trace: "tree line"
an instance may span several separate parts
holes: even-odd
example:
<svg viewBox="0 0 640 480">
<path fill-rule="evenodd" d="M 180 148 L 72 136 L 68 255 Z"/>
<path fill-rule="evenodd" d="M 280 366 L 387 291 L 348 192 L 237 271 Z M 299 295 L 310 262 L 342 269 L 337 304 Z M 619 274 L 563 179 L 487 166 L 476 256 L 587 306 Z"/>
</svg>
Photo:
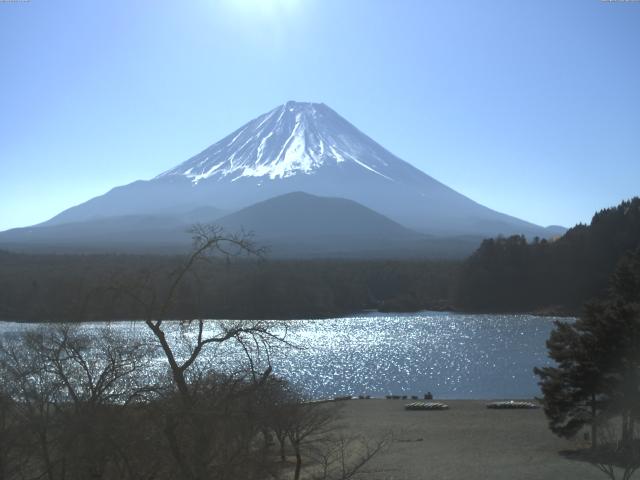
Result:
<svg viewBox="0 0 640 480">
<path fill-rule="evenodd" d="M 178 325 L 166 321 L 184 280 L 193 275 L 212 250 L 228 256 L 233 249 L 252 252 L 252 247 L 241 238 L 222 235 L 219 230 L 198 231 L 198 243 L 193 253 L 170 273 L 164 289 L 157 289 L 152 277 L 138 277 L 113 288 L 140 307 L 147 334 L 136 339 L 118 334 L 117 329 L 105 327 L 99 336 L 84 330 L 77 324 L 51 324 L 1 336 L 0 348 L 0 480 L 44 479 L 53 480 L 121 479 L 128 480 L 208 479 L 287 479 L 348 480 L 386 445 L 386 439 L 365 438 L 347 433 L 337 425 L 337 404 L 310 402 L 285 381 L 272 375 L 269 352 L 272 347 L 292 347 L 274 322 L 238 320 L 207 321 L 195 318 Z M 231 343 L 246 354 L 243 361 L 224 370 L 216 362 L 214 346 Z M 208 349 L 214 354 L 203 361 L 203 352 Z"/>
<path fill-rule="evenodd" d="M 595 214 L 590 225 L 577 225 L 560 238 L 528 240 L 522 236 L 488 239 L 466 260 L 351 260 L 347 259 L 273 260 L 268 257 L 219 259 L 195 267 L 193 273 L 182 282 L 170 313 L 176 320 L 204 316 L 211 318 L 310 318 L 338 316 L 370 309 L 387 311 L 456 310 L 479 312 L 526 312 L 577 315 L 587 300 L 601 294 L 620 259 L 630 250 L 640 245 L 640 198 L 635 198 Z M 133 319 L 142 318 L 141 308 L 129 299 L 115 294 L 114 286 L 144 279 L 160 289 L 167 289 L 166 280 L 184 258 L 180 256 L 107 254 L 101 255 L 37 255 L 0 252 L 0 319 L 19 321 L 67 321 Z"/>
<path fill-rule="evenodd" d="M 554 361 L 554 366 L 534 369 L 540 380 L 545 412 L 549 420 L 550 429 L 561 437 L 574 438 L 586 427 L 590 428 L 591 450 L 584 458 L 595 465 L 612 480 L 616 479 L 616 470 L 620 471 L 622 480 L 629 480 L 640 465 L 640 247 L 624 256 L 611 279 L 610 285 L 602 299 L 596 299 L 587 303 L 581 316 L 574 322 L 557 322 L 547 343 L 549 355 Z"/>
<path fill-rule="evenodd" d="M 459 264 L 453 261 L 351 260 L 272 260 L 252 258 L 214 259 L 195 266 L 192 272 L 181 284 L 170 312 L 174 319 L 188 319 L 200 316 L 210 318 L 312 318 L 338 316 L 370 309 L 394 311 L 411 311 L 449 308 Z M 167 290 L 169 276 L 181 263 L 184 257 L 141 255 L 40 255 L 5 253 L 0 255 L 0 319 L 15 321 L 72 321 L 138 319 L 143 318 L 141 307 L 113 287 L 146 280 L 160 290 Z"/>
<path fill-rule="evenodd" d="M 520 236 L 484 240 L 478 250 L 463 264 L 459 274 L 454 303 L 461 310 L 492 312 L 540 312 L 578 314 L 586 300 L 602 295 L 606 290 L 608 282 L 618 263 L 626 253 L 640 245 L 640 198 L 636 197 L 615 207 L 603 210 L 595 214 L 590 225 L 578 225 L 559 238 L 551 241 L 535 239 L 531 242 Z"/>
</svg>

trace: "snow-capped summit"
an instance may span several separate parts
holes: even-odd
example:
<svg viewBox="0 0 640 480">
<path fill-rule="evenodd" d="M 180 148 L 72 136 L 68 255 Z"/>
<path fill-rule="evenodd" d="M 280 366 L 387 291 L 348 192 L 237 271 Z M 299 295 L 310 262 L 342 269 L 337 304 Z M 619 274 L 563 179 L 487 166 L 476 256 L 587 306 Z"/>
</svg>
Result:
<svg viewBox="0 0 640 480">
<path fill-rule="evenodd" d="M 187 161 L 168 171 L 160 174 L 157 178 L 173 175 L 182 175 L 197 183 L 210 178 L 235 180 L 244 177 L 275 180 L 303 174 L 308 175 L 323 167 L 337 165 L 343 162 L 350 162 L 370 172 L 387 178 L 389 164 L 384 159 L 389 155 L 330 108 L 321 103 L 309 103 L 289 101 L 267 113 L 263 114 Z"/>
<path fill-rule="evenodd" d="M 519 234 L 546 236 L 545 230 L 538 226 L 484 207 L 450 188 L 392 154 L 323 103 L 288 102 L 256 118 L 188 160 L 150 180 L 133 182 L 67 210 L 45 223 L 51 225 L 124 215 L 178 215 L 211 206 L 226 212 L 233 212 L 268 199 L 293 192 L 301 192 L 322 197 L 334 197 L 352 200 L 405 226 L 420 232 L 437 235 L 478 235 L 487 236 Z"/>
</svg>

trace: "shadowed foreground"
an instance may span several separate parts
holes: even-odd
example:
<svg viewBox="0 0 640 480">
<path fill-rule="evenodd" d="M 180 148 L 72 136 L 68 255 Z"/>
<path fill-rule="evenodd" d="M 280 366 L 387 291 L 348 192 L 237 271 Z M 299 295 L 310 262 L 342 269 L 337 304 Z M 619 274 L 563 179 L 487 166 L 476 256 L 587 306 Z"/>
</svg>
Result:
<svg viewBox="0 0 640 480">
<path fill-rule="evenodd" d="M 389 431 L 394 432 L 394 440 L 386 451 L 379 454 L 366 467 L 366 478 L 374 480 L 402 480 L 435 479 L 460 480 L 478 479 L 506 480 L 521 479 L 578 480 L 605 479 L 604 475 L 588 463 L 567 459 L 560 453 L 583 447 L 580 443 L 563 440 L 549 432 L 543 410 L 490 410 L 485 407 L 486 401 L 466 400 L 445 401 L 451 408 L 445 411 L 405 411 L 403 400 L 354 400 L 345 402 L 342 412 L 346 425 L 355 432 L 373 436 Z"/>
</svg>

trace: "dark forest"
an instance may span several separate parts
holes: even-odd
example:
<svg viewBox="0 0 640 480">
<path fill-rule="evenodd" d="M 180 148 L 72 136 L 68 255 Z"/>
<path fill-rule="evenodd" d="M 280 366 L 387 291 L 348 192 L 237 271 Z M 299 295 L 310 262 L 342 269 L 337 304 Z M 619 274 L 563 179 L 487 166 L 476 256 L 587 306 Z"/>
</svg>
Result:
<svg viewBox="0 0 640 480">
<path fill-rule="evenodd" d="M 528 312 L 546 314 L 578 314 L 584 302 L 605 292 L 611 275 L 624 255 L 640 245 L 640 198 L 636 198 L 596 213 L 590 225 L 578 225 L 556 240 L 527 239 L 521 236 L 487 239 L 471 257 L 463 261 L 417 260 L 271 260 L 267 258 L 213 259 L 200 265 L 182 285 L 169 315 L 173 318 L 311 318 L 337 316 L 373 309 L 386 311 L 453 310 L 480 312 Z M 0 319 L 20 321 L 73 321 L 135 319 L 143 315 L 138 306 L 117 293 L 145 282 L 162 292 L 170 275 L 185 259 L 179 256 L 140 255 L 37 255 L 0 252 Z"/>
</svg>

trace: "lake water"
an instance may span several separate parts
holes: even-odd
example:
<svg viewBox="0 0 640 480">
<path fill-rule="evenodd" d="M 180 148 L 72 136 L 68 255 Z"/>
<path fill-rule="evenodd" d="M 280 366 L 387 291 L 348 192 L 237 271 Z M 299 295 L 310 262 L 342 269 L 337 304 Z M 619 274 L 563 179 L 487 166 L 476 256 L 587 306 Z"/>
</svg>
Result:
<svg viewBox="0 0 640 480">
<path fill-rule="evenodd" d="M 271 359 L 275 372 L 303 388 L 312 398 L 323 398 L 341 395 L 422 395 L 430 390 L 436 398 L 462 399 L 529 398 L 540 395 L 533 367 L 552 364 L 547 357 L 545 343 L 553 326 L 554 318 L 525 315 L 482 315 L 439 312 L 422 312 L 413 314 L 389 314 L 373 313 L 335 319 L 302 321 L 290 330 L 288 338 L 301 348 L 274 350 Z M 137 322 L 109 324 L 127 335 L 146 335 L 146 326 Z M 226 367 L 230 369 L 239 356 L 229 348 L 209 351 L 209 359 L 225 358 Z M 31 327 L 12 323 L 2 323 L 0 329 L 4 333 Z M 83 328 L 99 330 L 104 324 L 86 324 Z"/>
</svg>

